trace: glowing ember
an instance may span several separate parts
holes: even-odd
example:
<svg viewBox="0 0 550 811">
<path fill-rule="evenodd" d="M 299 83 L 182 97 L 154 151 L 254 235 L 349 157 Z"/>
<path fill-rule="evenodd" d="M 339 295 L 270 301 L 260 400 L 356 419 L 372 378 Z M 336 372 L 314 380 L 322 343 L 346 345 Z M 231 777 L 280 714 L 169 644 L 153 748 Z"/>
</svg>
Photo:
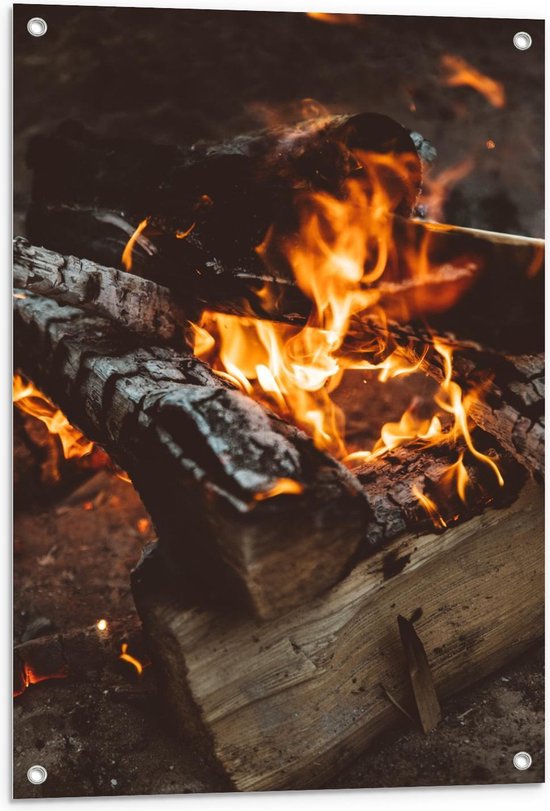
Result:
<svg viewBox="0 0 550 811">
<path fill-rule="evenodd" d="M 497 108 L 503 108 L 506 104 L 506 95 L 503 85 L 499 82 L 485 75 L 479 71 L 462 58 L 451 54 L 445 54 L 441 59 L 442 65 L 447 72 L 444 82 L 447 86 L 453 87 L 460 86 L 469 86 L 484 96 L 489 103 Z"/>
<path fill-rule="evenodd" d="M 102 632 L 106 631 L 108 627 L 108 623 L 105 619 L 101 619 L 97 621 L 96 626 L 98 630 Z"/>
<path fill-rule="evenodd" d="M 25 413 L 40 420 L 47 428 L 50 433 L 59 437 L 65 458 L 69 459 L 82 457 L 88 454 L 93 450 L 94 446 L 79 430 L 70 424 L 64 414 L 42 393 L 29 381 L 25 381 L 21 375 L 16 374 L 13 379 L 13 401 L 16 406 Z"/>
<path fill-rule="evenodd" d="M 67 678 L 68 674 L 66 668 L 59 672 L 44 674 L 38 673 L 29 663 L 24 663 L 23 668 L 22 688 L 14 690 L 13 697 L 15 698 L 22 694 L 29 686 L 53 679 L 60 679 Z"/>
<path fill-rule="evenodd" d="M 412 490 L 413 495 L 416 497 L 431 519 L 435 527 L 439 529 L 443 529 L 447 528 L 447 524 L 443 518 L 439 513 L 437 507 L 433 501 L 415 485 L 413 485 Z"/>
<path fill-rule="evenodd" d="M 135 657 L 128 653 L 128 643 L 122 643 L 121 648 L 121 652 L 119 656 L 119 659 L 133 665 L 138 675 L 141 675 L 143 671 L 143 666 L 141 662 Z"/>
<path fill-rule="evenodd" d="M 146 518 L 140 518 L 137 522 L 137 527 L 138 531 L 142 534 L 146 534 L 150 530 L 151 526 L 151 522 Z"/>
<path fill-rule="evenodd" d="M 497 148 L 495 143 L 492 139 L 488 139 L 486 142 L 486 148 L 490 150 Z"/>
</svg>

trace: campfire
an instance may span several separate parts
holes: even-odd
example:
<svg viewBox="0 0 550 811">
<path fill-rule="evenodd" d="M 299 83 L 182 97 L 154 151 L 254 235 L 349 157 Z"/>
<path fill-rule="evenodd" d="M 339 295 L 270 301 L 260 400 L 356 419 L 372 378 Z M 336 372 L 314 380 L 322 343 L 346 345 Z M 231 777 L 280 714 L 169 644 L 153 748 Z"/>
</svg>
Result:
<svg viewBox="0 0 550 811">
<path fill-rule="evenodd" d="M 13 402 L 29 418 L 40 420 L 53 438 L 46 466 L 59 474 L 59 457 L 96 462 L 135 486 L 159 535 L 133 573 L 134 596 L 148 642 L 147 653 L 113 621 L 101 617 L 86 633 L 97 651 L 140 675 L 152 659 L 173 712 L 238 788 L 306 787 L 353 735 L 365 742 L 384 726 L 412 688 L 418 718 L 426 731 L 440 719 L 434 682 L 443 695 L 506 658 L 495 598 L 513 582 L 530 583 L 541 549 L 500 564 L 502 536 L 517 531 L 527 546 L 540 530 L 537 481 L 543 475 L 543 242 L 539 240 L 469 229 L 420 218 L 419 212 L 439 214 L 449 184 L 472 169 L 469 159 L 430 183 L 431 144 L 383 115 L 327 116 L 323 110 L 317 118 L 188 149 L 101 138 L 71 123 L 34 139 L 28 158 L 34 177 L 27 238 L 14 240 L 16 374 Z M 21 651 L 16 695 L 43 679 L 71 676 L 70 639 L 44 664 L 39 644 Z M 498 108 L 506 102 L 501 86 L 449 55 L 443 59 L 449 86 L 473 86 Z M 519 612 L 526 625 L 513 620 L 517 646 L 526 646 L 536 630 L 535 590 Z M 452 604 L 453 622 L 480 636 L 468 663 L 445 618 Z M 354 732 L 352 719 L 364 711 L 353 689 L 360 660 L 368 662 L 362 677 L 371 709 Z M 297 709 L 305 702 L 309 710 L 315 741 L 304 742 Z M 395 666 L 398 632 L 409 664 L 410 685 Z M 409 620 L 422 605 L 422 642 Z M 288 751 L 273 750 L 283 728 L 288 730 Z M 331 711 L 339 716 L 332 727 L 321 722 Z M 419 655 L 427 680 L 417 678 Z M 311 15 L 331 24 L 333 15 Z"/>
</svg>

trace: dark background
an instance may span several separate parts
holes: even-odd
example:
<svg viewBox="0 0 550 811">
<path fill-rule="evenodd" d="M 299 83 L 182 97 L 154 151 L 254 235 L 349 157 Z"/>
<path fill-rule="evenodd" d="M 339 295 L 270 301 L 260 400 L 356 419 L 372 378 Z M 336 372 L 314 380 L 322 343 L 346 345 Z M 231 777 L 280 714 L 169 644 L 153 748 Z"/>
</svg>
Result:
<svg viewBox="0 0 550 811">
<path fill-rule="evenodd" d="M 15 6 L 15 99 L 16 211 L 22 215 L 28 202 L 29 180 L 23 163 L 29 137 L 67 118 L 78 119 L 99 132 L 168 142 L 191 143 L 200 138 L 221 138 L 269 123 L 298 117 L 302 99 L 312 98 L 334 112 L 377 111 L 390 115 L 409 128 L 420 131 L 439 150 L 435 173 L 472 156 L 476 164 L 472 173 L 458 185 L 447 204 L 446 218 L 453 223 L 538 236 L 543 236 L 544 23 L 538 21 L 366 16 L 340 25 L 324 23 L 300 13 L 237 12 L 61 7 Z M 504 85 L 508 105 L 498 110 L 471 87 L 446 88 L 440 58 L 444 53 L 456 54 Z M 26 21 L 32 16 L 46 16 L 49 30 L 43 38 L 33 38 L 26 31 Z M 527 30 L 534 39 L 531 49 L 522 53 L 512 45 L 512 36 L 517 30 Z M 487 151 L 486 140 L 493 139 L 497 148 Z"/>
<path fill-rule="evenodd" d="M 543 236 L 544 23 L 529 21 L 367 16 L 332 26 L 299 13 L 215 12 L 38 6 L 15 6 L 15 231 L 22 234 L 31 185 L 24 158 L 30 137 L 68 118 L 78 119 L 100 133 L 190 144 L 199 138 L 220 138 L 275 122 L 297 120 L 307 97 L 335 112 L 375 111 L 385 113 L 427 137 L 438 150 L 435 174 L 472 156 L 475 169 L 452 190 L 443 216 L 452 223 Z M 38 685 L 17 700 L 15 712 L 15 796 L 52 796 L 216 791 L 216 779 L 167 725 L 150 673 L 135 691 L 120 691 L 107 680 L 79 686 L 61 680 Z M 427 738 L 409 726 L 386 736 L 373 751 L 363 753 L 330 787 L 349 787 L 537 781 L 543 776 L 543 658 L 540 646 L 523 660 L 445 704 L 443 724 Z M 80 505 L 68 511 L 38 509 L 16 517 L 16 636 L 37 616 L 47 616 L 59 632 L 88 625 L 102 615 L 120 618 L 133 613 L 128 577 L 144 539 L 134 529 L 144 511 L 132 489 L 118 481 L 84 521 Z M 446 88 L 440 60 L 444 53 L 456 54 L 504 85 L 508 105 L 498 110 L 471 87 Z M 29 764 L 45 762 L 51 775 L 43 789 L 32 789 L 24 777 Z M 535 762 L 530 772 L 519 773 L 510 766 L 513 752 L 526 749 Z M 25 27 L 31 16 L 44 16 L 49 28 L 44 38 L 32 38 Z M 533 36 L 533 47 L 525 53 L 513 48 L 512 35 L 522 29 Z M 495 141 L 496 149 L 486 149 L 487 139 Z"/>
</svg>

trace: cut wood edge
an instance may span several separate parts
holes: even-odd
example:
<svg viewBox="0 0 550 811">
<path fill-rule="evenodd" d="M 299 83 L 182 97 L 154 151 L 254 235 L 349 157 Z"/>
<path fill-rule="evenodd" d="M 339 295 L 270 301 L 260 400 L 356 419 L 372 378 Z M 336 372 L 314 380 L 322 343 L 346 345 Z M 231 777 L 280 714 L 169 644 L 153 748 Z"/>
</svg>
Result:
<svg viewBox="0 0 550 811">
<path fill-rule="evenodd" d="M 402 720 L 400 711 L 388 700 L 381 683 L 401 705 L 410 701 L 410 683 L 397 628 L 396 615 L 420 616 L 415 625 L 424 643 L 439 698 L 444 699 L 512 660 L 543 634 L 544 560 L 542 489 L 531 480 L 511 508 L 489 511 L 440 535 L 402 536 L 385 549 L 360 564 L 328 594 L 274 621 L 260 623 L 234 611 L 201 610 L 171 593 L 153 555 L 146 557 L 133 573 L 134 596 L 176 725 L 184 735 L 188 733 L 214 755 L 238 790 L 302 789 L 319 786 L 385 731 Z M 404 563 L 401 573 L 384 580 L 384 558 L 391 553 Z"/>
</svg>

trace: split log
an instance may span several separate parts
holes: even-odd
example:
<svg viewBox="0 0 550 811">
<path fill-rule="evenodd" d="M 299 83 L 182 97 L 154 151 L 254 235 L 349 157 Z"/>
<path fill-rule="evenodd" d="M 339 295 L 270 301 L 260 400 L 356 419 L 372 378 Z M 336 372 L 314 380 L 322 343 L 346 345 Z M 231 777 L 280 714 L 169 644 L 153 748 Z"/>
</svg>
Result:
<svg viewBox="0 0 550 811">
<path fill-rule="evenodd" d="M 411 687 L 398 632 L 397 615 L 415 619 L 415 627 L 423 643 L 440 701 L 514 659 L 543 634 L 544 624 L 544 560 L 542 488 L 530 481 L 519 499 L 506 510 L 493 510 L 439 535 L 402 535 L 388 548 L 356 566 L 347 578 L 322 597 L 280 618 L 262 624 L 235 611 L 198 611 L 190 595 L 183 599 L 154 555 L 147 555 L 133 574 L 133 591 L 156 668 L 161 671 L 163 692 L 176 728 L 197 750 L 213 754 L 238 790 L 306 789 L 321 785 L 387 729 L 403 722 L 402 714 L 388 699 L 385 690 L 402 706 L 411 706 Z M 384 561 L 389 554 L 401 565 L 389 571 Z"/>
<path fill-rule="evenodd" d="M 81 311 L 29 293 L 14 299 L 16 362 L 91 440 L 103 446 L 132 479 L 156 525 L 163 553 L 176 566 L 194 575 L 206 599 L 237 601 L 250 605 L 258 616 L 267 617 L 312 597 L 336 582 L 346 572 L 364 537 L 368 506 L 357 479 L 336 461 L 315 448 L 311 439 L 227 384 L 188 352 L 164 347 L 140 347 L 135 338 L 108 321 L 88 316 Z"/>
</svg>

